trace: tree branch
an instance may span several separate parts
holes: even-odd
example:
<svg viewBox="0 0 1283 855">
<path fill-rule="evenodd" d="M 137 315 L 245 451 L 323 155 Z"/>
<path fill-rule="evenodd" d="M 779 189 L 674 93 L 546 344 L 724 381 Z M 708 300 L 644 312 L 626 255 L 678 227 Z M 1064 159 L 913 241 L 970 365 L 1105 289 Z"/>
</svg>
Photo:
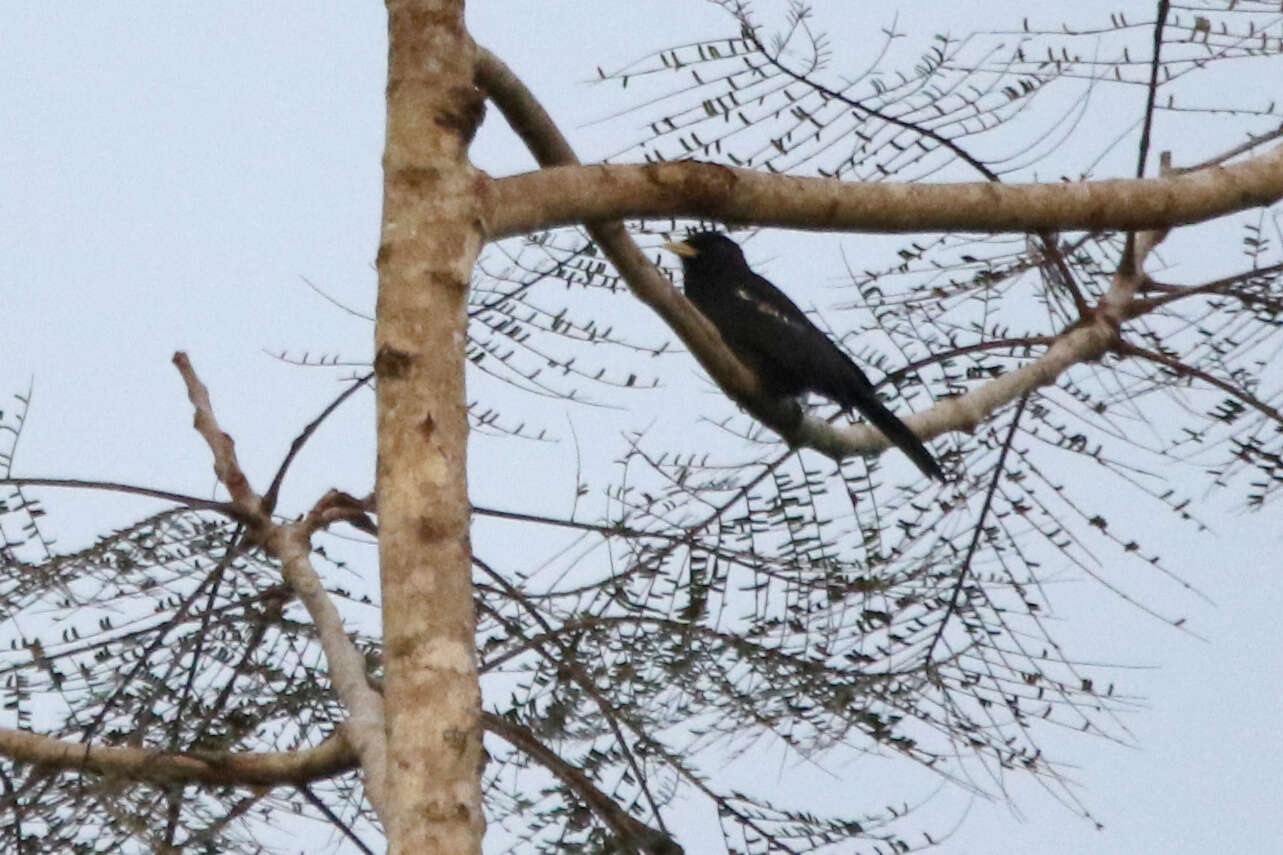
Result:
<svg viewBox="0 0 1283 855">
<path fill-rule="evenodd" d="M 1132 356 L 1162 365 L 1178 376 L 1189 377 L 1202 381 L 1259 412 L 1277 425 L 1283 426 L 1283 413 L 1246 391 L 1207 372 L 1189 365 L 1172 356 L 1140 347 L 1128 342 L 1122 342 L 1119 347 L 1120 355 Z"/>
<path fill-rule="evenodd" d="M 236 458 L 234 441 L 229 434 L 222 430 L 214 416 L 208 390 L 196 374 L 185 352 L 175 352 L 172 360 L 183 379 L 187 389 L 189 399 L 194 408 L 194 426 L 209 446 L 214 458 L 215 475 L 228 491 L 234 503 L 244 512 L 260 522 L 264 522 L 264 508 L 261 498 L 253 491 Z"/>
<path fill-rule="evenodd" d="M 383 698 L 368 683 L 365 657 L 355 646 L 343 627 L 342 619 L 310 561 L 313 521 L 310 514 L 304 521 L 272 526 L 266 538 L 266 547 L 282 564 L 282 575 L 308 611 L 325 654 L 328 673 L 335 690 L 349 716 L 346 726 L 347 736 L 360 757 L 367 800 L 382 817 L 386 812 L 387 747 Z"/>
<path fill-rule="evenodd" d="M 835 179 L 786 176 L 693 161 L 624 165 L 559 166 L 490 181 L 485 189 L 485 226 L 490 240 L 571 224 L 631 217 L 703 217 L 780 227 L 826 231 L 904 232 L 956 231 L 1133 230 L 1162 228 L 1203 221 L 1256 206 L 1269 205 L 1283 197 L 1283 150 L 1282 146 L 1243 162 L 1157 178 L 1001 185 L 990 182 L 947 184 L 846 182 Z"/>
<path fill-rule="evenodd" d="M 122 777 L 159 784 L 192 783 L 216 785 L 266 786 L 296 784 L 334 776 L 356 767 L 357 757 L 345 738 L 339 735 L 331 736 L 315 747 L 285 752 L 192 752 L 172 753 L 134 747 L 87 746 L 81 742 L 63 740 L 22 730 L 0 728 L 0 753 L 13 761 L 63 769 L 76 769 L 114 777 Z"/>
<path fill-rule="evenodd" d="M 219 427 L 206 386 L 200 380 L 185 353 L 179 352 L 172 358 L 184 380 L 195 411 L 194 424 L 209 445 L 215 459 L 215 472 L 232 496 L 235 506 L 251 518 L 248 524 L 271 555 L 281 562 L 284 579 L 305 607 L 314 624 L 326 658 L 331 682 L 350 716 L 346 732 L 361 761 L 367 799 L 382 819 L 386 814 L 385 800 L 387 743 L 383 698 L 368 685 L 365 659 L 345 632 L 340 616 L 310 561 L 312 533 L 340 518 L 358 524 L 364 516 L 358 501 L 331 490 L 303 520 L 281 525 L 273 521 L 265 501 L 250 486 L 236 459 L 233 439 Z"/>
<path fill-rule="evenodd" d="M 567 762 L 537 739 L 529 729 L 507 718 L 484 711 L 481 719 L 486 730 L 496 735 L 543 766 L 583 800 L 615 835 L 618 843 L 650 855 L 681 855 L 683 849 L 665 833 L 649 826 L 631 816 L 574 765 Z"/>
</svg>

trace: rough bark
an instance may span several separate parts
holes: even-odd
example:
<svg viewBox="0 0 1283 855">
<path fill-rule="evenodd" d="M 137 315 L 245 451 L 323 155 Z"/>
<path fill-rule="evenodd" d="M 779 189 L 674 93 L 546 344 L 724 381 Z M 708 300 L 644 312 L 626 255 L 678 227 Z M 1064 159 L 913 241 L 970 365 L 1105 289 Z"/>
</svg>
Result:
<svg viewBox="0 0 1283 855">
<path fill-rule="evenodd" d="M 465 459 L 467 431 L 464 379 L 467 288 L 481 241 L 478 175 L 467 163 L 467 147 L 484 108 L 481 94 L 472 84 L 474 50 L 464 28 L 462 0 L 390 0 L 384 207 L 380 250 L 375 364 L 378 380 L 378 500 L 386 672 L 385 697 L 388 743 L 388 839 L 391 853 L 479 853 L 483 826 L 479 780 L 482 761 L 479 691 L 476 672 Z"/>
</svg>

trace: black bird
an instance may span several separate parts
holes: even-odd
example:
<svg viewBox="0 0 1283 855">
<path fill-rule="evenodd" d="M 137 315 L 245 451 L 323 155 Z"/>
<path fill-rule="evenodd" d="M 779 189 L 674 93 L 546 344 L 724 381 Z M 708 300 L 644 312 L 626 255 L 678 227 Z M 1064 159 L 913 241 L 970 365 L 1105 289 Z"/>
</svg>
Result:
<svg viewBox="0 0 1283 855">
<path fill-rule="evenodd" d="M 780 290 L 750 269 L 738 244 L 716 231 L 690 234 L 684 241 L 664 245 L 681 258 L 686 295 L 713 324 L 737 358 L 756 373 L 766 393 L 790 398 L 811 390 L 830 399 L 847 411 L 854 409 L 901 449 L 925 475 L 944 481 L 944 473 L 929 451 L 905 424 L 881 403 L 865 373 L 840 349 Z"/>
</svg>

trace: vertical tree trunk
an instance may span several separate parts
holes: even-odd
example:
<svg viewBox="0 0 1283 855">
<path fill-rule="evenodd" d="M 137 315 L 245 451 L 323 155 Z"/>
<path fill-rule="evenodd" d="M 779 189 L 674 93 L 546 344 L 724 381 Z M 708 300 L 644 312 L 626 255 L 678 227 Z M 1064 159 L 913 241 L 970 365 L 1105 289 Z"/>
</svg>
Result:
<svg viewBox="0 0 1283 855">
<path fill-rule="evenodd" d="M 386 669 L 385 697 L 388 734 L 387 799 L 389 850 L 394 853 L 479 853 L 482 833 L 480 698 L 476 670 L 465 459 L 467 432 L 464 380 L 467 288 L 481 239 L 476 173 L 467 162 L 467 146 L 481 117 L 484 101 L 472 83 L 474 50 L 464 28 L 462 0 L 389 0 L 389 58 L 383 223 L 378 262 L 380 284 L 377 309 L 378 443 L 377 481 Z"/>
</svg>

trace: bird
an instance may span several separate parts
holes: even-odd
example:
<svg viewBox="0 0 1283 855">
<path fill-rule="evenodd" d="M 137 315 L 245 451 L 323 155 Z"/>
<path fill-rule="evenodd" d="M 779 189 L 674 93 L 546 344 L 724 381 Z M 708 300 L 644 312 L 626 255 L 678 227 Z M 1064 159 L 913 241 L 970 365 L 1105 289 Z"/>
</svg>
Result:
<svg viewBox="0 0 1283 855">
<path fill-rule="evenodd" d="M 913 431 L 882 403 L 865 373 L 782 291 L 749 268 L 740 246 L 721 232 L 705 231 L 688 234 L 684 240 L 665 243 L 664 248 L 679 256 L 683 270 L 685 295 L 716 328 L 734 355 L 756 374 L 765 392 L 781 397 L 795 397 L 813 391 L 839 404 L 844 411 L 855 410 L 904 452 L 927 477 L 944 481 L 944 471 Z"/>
</svg>

